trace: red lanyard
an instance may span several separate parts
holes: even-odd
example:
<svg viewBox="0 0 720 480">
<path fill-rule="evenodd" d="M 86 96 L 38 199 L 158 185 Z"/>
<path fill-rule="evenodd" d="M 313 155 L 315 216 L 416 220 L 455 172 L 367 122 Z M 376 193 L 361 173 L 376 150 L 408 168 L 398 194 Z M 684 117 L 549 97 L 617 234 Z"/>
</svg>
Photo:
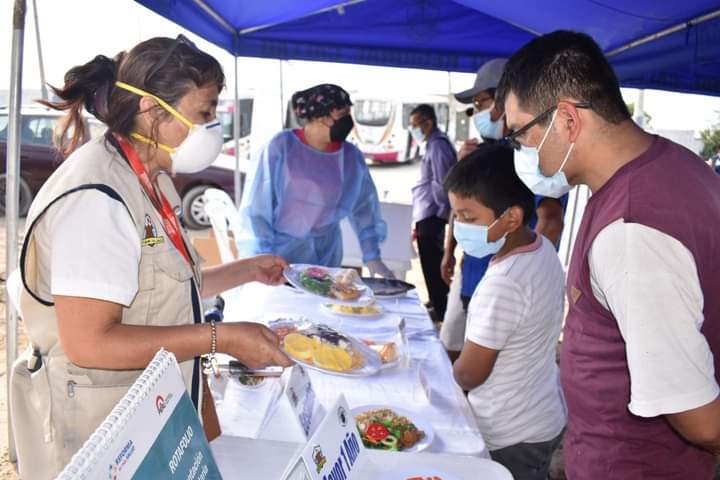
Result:
<svg viewBox="0 0 720 480">
<path fill-rule="evenodd" d="M 114 134 L 115 139 L 119 142 L 120 146 L 129 162 L 139 181 L 156 210 L 160 215 L 163 223 L 164 230 L 177 249 L 183 256 L 192 268 L 193 263 L 185 245 L 181 232 L 181 227 L 173 209 L 169 202 L 162 192 L 154 188 L 146 171 L 135 150 L 129 142 L 123 137 L 117 134 Z"/>
</svg>

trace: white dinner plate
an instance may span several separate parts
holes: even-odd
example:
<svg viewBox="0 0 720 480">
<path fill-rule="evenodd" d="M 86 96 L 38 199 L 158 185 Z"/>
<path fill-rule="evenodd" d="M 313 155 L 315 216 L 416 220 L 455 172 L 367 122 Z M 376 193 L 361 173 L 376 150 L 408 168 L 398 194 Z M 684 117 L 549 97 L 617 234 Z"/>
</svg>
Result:
<svg viewBox="0 0 720 480">
<path fill-rule="evenodd" d="M 434 430 L 430 422 L 418 415 L 398 407 L 386 405 L 364 405 L 352 409 L 351 414 L 355 417 L 370 410 L 387 409 L 393 410 L 397 414 L 410 420 L 417 428 L 425 433 L 425 437 L 421 440 L 410 449 L 401 450 L 400 453 L 410 453 L 419 452 L 426 449 L 432 444 L 434 437 Z M 383 450 L 377 450 L 373 449 L 373 451 L 383 452 Z"/>
<path fill-rule="evenodd" d="M 377 318 L 383 315 L 384 309 L 381 305 L 377 304 L 371 305 L 378 311 L 371 313 L 358 313 L 344 312 L 333 310 L 333 303 L 322 303 L 321 306 L 325 311 L 332 314 L 351 318 L 364 319 L 373 318 Z M 366 306 L 364 305 L 354 305 L 357 306 Z M 336 305 L 342 305 L 341 303 Z"/>
<path fill-rule="evenodd" d="M 289 352 L 282 350 L 296 362 L 310 369 L 333 375 L 348 377 L 365 377 L 373 375 L 379 371 L 383 366 L 381 359 L 377 352 L 371 349 L 365 344 L 357 339 L 333 328 L 338 333 L 344 336 L 350 341 L 352 348 L 358 351 L 363 355 L 364 361 L 363 367 L 353 370 L 345 372 L 341 372 L 320 367 L 311 362 L 305 360 L 295 356 Z M 277 321 L 272 321 L 268 323 L 269 328 L 273 330 L 279 328 L 296 327 L 299 334 L 304 330 L 313 325 L 322 325 L 311 322 L 306 319 L 290 320 L 292 319 L 280 319 Z"/>
<path fill-rule="evenodd" d="M 429 469 L 420 467 L 422 468 L 398 470 L 386 473 L 382 476 L 381 480 L 461 480 L 459 477 L 436 469 Z"/>
<path fill-rule="evenodd" d="M 365 305 L 374 301 L 373 293 L 359 278 L 353 284 L 360 290 L 361 294 L 359 298 L 352 300 L 342 300 L 316 293 L 304 287 L 300 280 L 300 274 L 308 268 L 316 267 L 327 271 L 332 277 L 341 271 L 347 269 L 335 268 L 331 268 L 322 266 L 306 264 L 292 264 L 283 270 L 283 274 L 289 283 L 301 291 L 338 304 L 349 305 Z"/>
</svg>

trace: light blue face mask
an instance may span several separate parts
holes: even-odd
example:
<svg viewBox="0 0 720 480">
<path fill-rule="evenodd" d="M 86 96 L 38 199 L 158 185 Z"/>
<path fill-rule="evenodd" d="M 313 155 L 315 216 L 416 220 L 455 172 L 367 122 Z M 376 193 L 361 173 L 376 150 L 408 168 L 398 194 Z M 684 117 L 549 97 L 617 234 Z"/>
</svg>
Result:
<svg viewBox="0 0 720 480">
<path fill-rule="evenodd" d="M 425 138 L 422 132 L 422 130 L 419 126 L 417 127 L 410 127 L 409 132 L 410 130 L 410 133 L 414 139 L 418 144 L 422 143 L 425 139 Z"/>
<path fill-rule="evenodd" d="M 553 175 L 549 177 L 544 175 L 540 169 L 540 165 L 539 152 L 550 132 L 556 116 L 557 110 L 553 114 L 552 119 L 538 147 L 529 147 L 522 145 L 520 150 L 514 150 L 514 163 L 516 172 L 518 176 L 534 194 L 547 197 L 558 198 L 569 192 L 573 187 L 568 182 L 563 170 L 574 148 L 575 143 L 573 142 L 563 160 L 558 171 Z"/>
<path fill-rule="evenodd" d="M 504 122 L 502 117 L 495 121 L 492 120 L 491 113 L 492 107 L 476 113 L 473 117 L 473 121 L 478 131 L 483 138 L 499 140 L 503 135 Z"/>
<path fill-rule="evenodd" d="M 507 234 L 504 234 L 501 238 L 494 242 L 488 241 L 488 230 L 497 223 L 502 216 L 501 214 L 493 223 L 488 226 L 459 222 L 456 218 L 454 224 L 454 236 L 461 248 L 468 254 L 474 257 L 480 258 L 495 254 L 504 246 Z"/>
</svg>

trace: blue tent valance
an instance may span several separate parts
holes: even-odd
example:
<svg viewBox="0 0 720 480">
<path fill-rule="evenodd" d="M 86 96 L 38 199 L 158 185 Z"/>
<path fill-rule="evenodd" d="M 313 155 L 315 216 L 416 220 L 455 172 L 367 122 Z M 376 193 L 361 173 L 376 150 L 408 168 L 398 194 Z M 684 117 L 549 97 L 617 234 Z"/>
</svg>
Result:
<svg viewBox="0 0 720 480">
<path fill-rule="evenodd" d="M 716 0 L 694 0 L 690 3 L 671 0 L 516 0 L 509 2 L 474 0 L 281 0 L 266 1 L 245 0 L 136 0 L 141 4 L 237 56 L 309 60 L 467 72 L 473 72 L 488 59 L 510 55 L 534 36 L 560 29 L 583 31 L 593 36 L 611 59 L 623 87 L 652 88 L 715 95 L 720 95 L 720 6 Z"/>
</svg>

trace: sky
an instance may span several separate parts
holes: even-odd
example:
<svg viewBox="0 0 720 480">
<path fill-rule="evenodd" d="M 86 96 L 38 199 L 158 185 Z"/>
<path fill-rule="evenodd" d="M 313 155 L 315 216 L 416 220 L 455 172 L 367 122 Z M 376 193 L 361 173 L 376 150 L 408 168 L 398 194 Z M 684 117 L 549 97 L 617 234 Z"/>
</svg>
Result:
<svg viewBox="0 0 720 480">
<path fill-rule="evenodd" d="M 118 52 L 130 48 L 142 40 L 156 36 L 174 37 L 181 32 L 194 41 L 198 47 L 215 56 L 225 68 L 228 87 L 222 96 L 232 98 L 234 86 L 234 60 L 230 54 L 178 26 L 131 0 L 36 0 L 37 6 L 46 79 L 49 84 L 60 85 L 65 72 L 73 66 L 85 63 L 98 54 L 113 56 Z M 314 62 L 240 58 L 238 62 L 238 83 L 241 94 L 276 96 L 276 103 L 266 108 L 276 109 L 279 122 L 282 100 L 286 100 L 292 92 L 322 82 L 338 83 L 354 94 L 377 94 L 385 96 L 404 94 L 445 94 L 470 88 L 475 75 L 469 74 Z M 646 90 L 644 101 L 646 112 L 652 117 L 651 124 L 655 129 L 685 129 L 702 130 L 720 121 L 720 97 L 713 97 Z M 40 90 L 40 79 L 33 1 L 29 0 L 26 19 L 23 89 Z M 0 0 L 0 66 L 0 91 L 9 89 L 12 36 L 12 0 Z M 622 89 L 627 102 L 636 102 L 637 89 Z"/>
</svg>

